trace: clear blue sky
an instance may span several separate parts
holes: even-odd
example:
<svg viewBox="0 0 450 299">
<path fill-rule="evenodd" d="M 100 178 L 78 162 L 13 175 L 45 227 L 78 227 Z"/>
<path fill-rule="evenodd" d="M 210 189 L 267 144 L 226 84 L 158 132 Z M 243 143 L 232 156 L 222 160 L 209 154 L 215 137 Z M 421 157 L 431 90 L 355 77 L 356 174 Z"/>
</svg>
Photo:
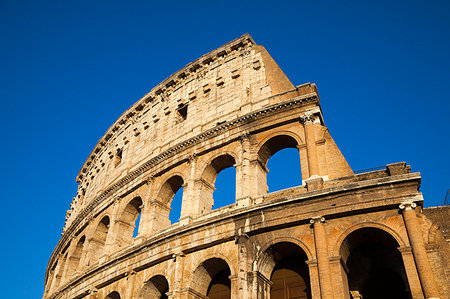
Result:
<svg viewBox="0 0 450 299">
<path fill-rule="evenodd" d="M 49 258 L 60 237 L 66 211 L 76 191 L 75 176 L 98 140 L 119 115 L 152 88 L 171 74 L 202 55 L 248 32 L 258 44 L 264 45 L 295 85 L 314 81 L 318 86 L 326 124 L 339 147 L 354 170 L 370 168 L 404 160 L 423 175 L 422 188 L 427 206 L 439 205 L 449 187 L 450 115 L 450 1 L 319 1 L 215 1 L 49 1 L 0 0 L 0 58 L 1 140 L 0 153 L 3 158 L 1 176 L 1 278 L 2 298 L 40 298 L 43 293 L 44 272 Z"/>
</svg>

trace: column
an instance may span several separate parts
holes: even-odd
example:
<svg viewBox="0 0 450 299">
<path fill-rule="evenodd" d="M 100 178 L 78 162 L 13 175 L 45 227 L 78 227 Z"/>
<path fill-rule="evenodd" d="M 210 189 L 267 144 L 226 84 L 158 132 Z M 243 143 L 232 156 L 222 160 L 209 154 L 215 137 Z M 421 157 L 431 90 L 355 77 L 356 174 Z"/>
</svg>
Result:
<svg viewBox="0 0 450 299">
<path fill-rule="evenodd" d="M 406 201 L 399 206 L 403 213 L 402 213 L 413 254 L 423 291 L 427 299 L 435 298 L 439 298 L 439 295 L 437 287 L 428 257 L 426 251 L 421 229 L 414 208 L 418 205 L 411 201 Z"/>
<path fill-rule="evenodd" d="M 315 118 L 313 113 L 306 113 L 300 117 L 300 122 L 304 125 L 306 144 L 309 173 L 309 177 L 316 176 L 320 176 L 319 169 L 319 165 L 318 160 L 317 149 L 314 130 L 315 130 L 313 123 Z"/>
<path fill-rule="evenodd" d="M 314 260 L 310 260 L 306 261 L 307 266 L 308 264 L 310 280 L 311 298 L 314 299 L 320 299 L 320 286 L 319 282 L 317 260 L 313 259 Z"/>
<path fill-rule="evenodd" d="M 318 216 L 320 217 L 315 217 L 310 220 L 313 225 L 314 233 L 314 239 L 315 243 L 319 274 L 319 281 L 321 294 L 321 298 L 324 299 L 333 298 L 332 290 L 332 286 L 330 273 L 330 269 L 328 259 L 327 240 L 325 228 L 324 226 L 325 218 Z"/>
<path fill-rule="evenodd" d="M 198 156 L 194 153 L 189 157 L 188 164 L 190 168 L 190 171 L 188 180 L 185 184 L 183 191 L 183 197 L 180 218 L 180 224 L 185 225 L 191 223 L 193 218 L 195 215 L 193 203 L 195 202 L 195 185 L 196 171 Z"/>
<path fill-rule="evenodd" d="M 398 249 L 401 254 L 407 277 L 407 278 L 411 293 L 413 299 L 423 299 L 424 297 L 417 271 L 414 260 L 412 249 L 409 245 L 404 247 L 399 247 Z"/>
<path fill-rule="evenodd" d="M 241 136 L 240 143 L 240 155 L 239 160 L 242 162 L 238 165 L 235 165 L 236 169 L 236 203 L 238 207 L 249 206 L 252 202 L 252 188 L 250 168 L 250 143 L 249 134 L 245 134 Z"/>
<path fill-rule="evenodd" d="M 174 270 L 173 280 L 172 285 L 172 289 L 169 288 L 170 294 L 169 298 L 174 299 L 178 298 L 182 298 L 183 280 L 183 274 L 184 264 L 185 254 L 182 252 L 180 252 L 176 254 L 173 254 Z"/>
</svg>

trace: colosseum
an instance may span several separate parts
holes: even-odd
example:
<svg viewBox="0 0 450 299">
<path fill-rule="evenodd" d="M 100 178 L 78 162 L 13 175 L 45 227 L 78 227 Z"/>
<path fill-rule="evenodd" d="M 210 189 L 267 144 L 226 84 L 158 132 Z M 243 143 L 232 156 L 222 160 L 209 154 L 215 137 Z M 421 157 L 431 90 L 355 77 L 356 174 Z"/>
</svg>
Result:
<svg viewBox="0 0 450 299">
<path fill-rule="evenodd" d="M 419 190 L 422 177 L 403 162 L 386 165 L 381 169 L 355 174 L 338 148 L 325 124 L 316 85 L 310 83 L 294 86 L 265 49 L 247 34 L 197 59 L 163 81 L 121 115 L 100 139 L 77 175 L 78 189 L 67 213 L 62 236 L 50 258 L 46 272 L 44 298 L 128 299 L 133 298 L 443 298 L 449 298 L 449 206 L 423 209 L 423 197 Z M 276 152 L 287 148 L 298 151 L 301 173 L 301 185 L 269 193 L 267 185 L 268 161 Z M 217 209 L 214 205 L 215 182 L 220 171 L 232 167 L 236 170 L 234 203 Z M 169 219 L 172 199 L 182 189 L 181 216 L 174 224 Z"/>
</svg>

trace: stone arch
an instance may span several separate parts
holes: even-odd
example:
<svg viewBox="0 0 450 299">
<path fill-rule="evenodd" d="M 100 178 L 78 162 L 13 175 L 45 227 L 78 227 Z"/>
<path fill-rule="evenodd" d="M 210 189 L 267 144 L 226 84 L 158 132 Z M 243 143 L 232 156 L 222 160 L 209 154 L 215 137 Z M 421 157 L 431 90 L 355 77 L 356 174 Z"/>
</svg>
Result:
<svg viewBox="0 0 450 299">
<path fill-rule="evenodd" d="M 409 245 L 409 243 L 405 242 L 397 232 L 388 226 L 381 223 L 373 222 L 366 222 L 362 223 L 359 223 L 350 227 L 343 232 L 338 238 L 334 244 L 336 245 L 333 247 L 332 256 L 336 256 L 340 254 L 339 253 L 342 243 L 348 235 L 357 230 L 363 228 L 377 228 L 384 231 L 389 234 L 396 240 L 400 247 L 410 246 Z"/>
<path fill-rule="evenodd" d="M 200 190 L 199 199 L 199 205 L 198 207 L 200 215 L 211 210 L 214 204 L 213 194 L 215 190 L 215 185 L 216 179 L 219 173 L 223 170 L 230 167 L 235 167 L 237 159 L 235 154 L 230 152 L 225 152 L 211 158 L 204 166 L 201 172 L 201 175 L 197 183 L 196 189 Z"/>
<path fill-rule="evenodd" d="M 120 294 L 116 291 L 112 292 L 105 297 L 105 299 L 121 299 L 121 298 Z"/>
<path fill-rule="evenodd" d="M 119 214 L 120 215 L 118 219 L 115 224 L 118 227 L 115 229 L 117 236 L 116 234 L 116 239 L 117 245 L 122 246 L 130 243 L 133 239 L 133 233 L 136 226 L 136 221 L 140 215 L 143 204 L 143 202 L 140 196 L 136 196 L 124 204 L 123 208 Z"/>
<path fill-rule="evenodd" d="M 177 172 L 176 173 L 172 173 L 169 175 L 165 177 L 158 189 L 157 198 L 156 200 L 163 204 L 169 207 L 173 198 L 173 197 L 178 190 L 184 185 L 186 181 L 184 177 L 181 173 Z"/>
<path fill-rule="evenodd" d="M 283 131 L 278 131 L 271 134 L 266 137 L 261 141 L 259 143 L 256 148 L 257 149 L 256 153 L 257 155 L 255 158 L 259 159 L 262 164 L 266 167 L 267 162 L 272 155 L 281 150 L 287 148 L 296 148 L 299 146 L 304 144 L 304 142 L 300 136 L 292 131 L 282 130 Z"/>
<path fill-rule="evenodd" d="M 94 223 L 95 229 L 92 234 L 91 238 L 89 239 L 88 260 L 88 265 L 95 263 L 98 259 L 100 257 L 104 254 L 105 246 L 110 225 L 111 221 L 109 215 L 105 215 L 98 219 L 100 220 Z"/>
<path fill-rule="evenodd" d="M 343 275 L 343 284 L 350 294 L 354 297 L 362 296 L 364 298 L 390 298 L 407 299 L 411 298 L 411 292 L 409 286 L 406 272 L 401 254 L 398 249 L 400 245 L 393 235 L 385 230 L 375 227 L 363 227 L 354 230 L 346 235 L 345 239 L 341 242 L 339 249 L 339 253 L 341 260 L 347 271 L 340 271 Z"/>
<path fill-rule="evenodd" d="M 55 270 L 55 275 L 51 283 L 51 287 L 50 288 L 52 291 L 57 289 L 59 286 L 61 282 L 62 278 L 64 274 L 64 268 L 66 264 L 67 260 L 68 254 L 66 251 L 65 254 L 63 252 L 60 258 L 57 262 Z"/>
<path fill-rule="evenodd" d="M 278 239 L 265 249 L 259 257 L 257 263 L 257 268 L 259 275 L 257 278 L 258 289 L 262 290 L 266 298 L 311 298 L 311 292 L 309 272 L 309 268 L 306 262 L 308 258 L 307 252 L 295 242 L 285 241 L 291 239 L 288 238 L 282 241 Z M 293 296 L 284 297 L 287 291 Z"/>
<path fill-rule="evenodd" d="M 190 288 L 196 293 L 209 298 L 217 298 L 215 297 L 218 293 L 227 294 L 231 294 L 231 281 L 228 276 L 232 275 L 231 273 L 231 268 L 227 262 L 223 258 L 213 257 L 205 260 L 199 264 L 199 265 L 193 273 L 192 277 L 191 286 Z"/>
<path fill-rule="evenodd" d="M 289 166 L 296 174 L 289 175 L 290 181 L 280 180 L 280 185 L 274 189 L 277 190 L 283 189 L 295 186 L 302 185 L 302 168 L 301 161 L 306 160 L 301 158 L 299 145 L 303 143 L 298 135 L 289 131 L 278 131 L 270 135 L 260 142 L 256 148 L 256 152 L 253 153 L 253 162 L 254 172 L 256 176 L 256 195 L 263 195 L 269 191 L 269 184 L 273 189 L 275 185 L 268 183 L 268 172 L 269 174 L 268 163 L 269 159 L 279 152 L 286 149 L 295 149 L 296 156 L 288 160 L 294 161 L 293 158 L 295 158 L 295 163 L 289 163 Z M 281 174 L 285 176 L 285 172 L 281 173 L 277 173 L 280 175 L 271 178 L 279 178 Z M 292 151 L 283 154 L 288 154 L 295 155 Z"/>
<path fill-rule="evenodd" d="M 150 279 L 145 282 L 139 294 L 139 299 L 148 299 L 152 298 L 157 299 L 161 299 L 168 298 L 166 293 L 169 291 L 169 284 L 166 278 L 162 275 L 155 275 Z"/>
<path fill-rule="evenodd" d="M 179 189 L 184 187 L 185 183 L 183 176 L 179 173 L 173 173 L 169 175 L 171 176 L 166 176 L 162 183 L 157 190 L 156 197 L 152 202 L 148 203 L 148 207 L 150 216 L 150 228 L 151 232 L 155 232 L 170 226 L 171 222 L 169 218 L 171 207 L 172 200 Z"/>
<path fill-rule="evenodd" d="M 292 244 L 287 252 L 293 252 L 295 246 L 299 249 L 296 251 L 304 253 L 305 261 L 314 259 L 310 250 L 304 243 L 294 238 L 284 237 L 286 238 L 278 238 L 274 239 L 261 248 L 261 254 L 257 257 L 256 264 L 257 270 L 266 277 L 269 278 L 275 264 L 276 260 L 274 260 L 273 251 L 273 247 L 277 244 Z"/>
<path fill-rule="evenodd" d="M 67 264 L 68 262 L 68 264 L 65 276 L 70 279 L 77 271 L 80 268 L 83 251 L 86 239 L 85 235 L 82 235 L 78 240 L 75 246 L 72 251 L 68 256 Z"/>
</svg>

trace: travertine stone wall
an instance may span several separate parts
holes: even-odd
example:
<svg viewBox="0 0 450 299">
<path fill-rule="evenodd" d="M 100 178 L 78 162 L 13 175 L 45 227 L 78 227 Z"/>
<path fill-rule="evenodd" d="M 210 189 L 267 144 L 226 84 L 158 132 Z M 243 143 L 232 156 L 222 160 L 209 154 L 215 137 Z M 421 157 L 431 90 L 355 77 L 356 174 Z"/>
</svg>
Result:
<svg viewBox="0 0 450 299">
<path fill-rule="evenodd" d="M 121 116 L 99 141 L 77 176 L 79 188 L 68 212 L 62 237 L 50 259 L 46 273 L 44 298 L 158 298 L 165 294 L 170 298 L 207 298 L 210 286 L 219 278 L 230 282 L 230 298 L 269 298 L 274 287 L 273 274 L 287 258 L 293 258 L 301 264 L 307 298 L 357 298 L 359 291 L 351 277 L 351 260 L 358 245 L 368 241 L 361 236 L 372 234 L 386 253 L 386 264 L 395 266 L 404 288 L 412 298 L 446 298 L 448 294 L 448 245 L 437 227 L 421 213 L 423 199 L 419 192 L 420 176 L 403 163 L 387 164 L 386 169 L 355 175 L 325 127 L 316 86 L 310 83 L 294 86 L 263 47 L 255 44 L 250 35 L 245 35 L 190 63 L 154 88 Z M 295 148 L 299 152 L 302 185 L 268 194 L 267 162 L 275 153 L 286 148 Z M 229 167 L 236 168 L 236 192 L 234 204 L 214 210 L 215 180 L 220 171 Z M 183 194 L 180 221 L 171 225 L 169 215 L 174 194 L 181 188 Z M 137 236 L 132 237 L 136 224 L 139 228 Z"/>
</svg>

